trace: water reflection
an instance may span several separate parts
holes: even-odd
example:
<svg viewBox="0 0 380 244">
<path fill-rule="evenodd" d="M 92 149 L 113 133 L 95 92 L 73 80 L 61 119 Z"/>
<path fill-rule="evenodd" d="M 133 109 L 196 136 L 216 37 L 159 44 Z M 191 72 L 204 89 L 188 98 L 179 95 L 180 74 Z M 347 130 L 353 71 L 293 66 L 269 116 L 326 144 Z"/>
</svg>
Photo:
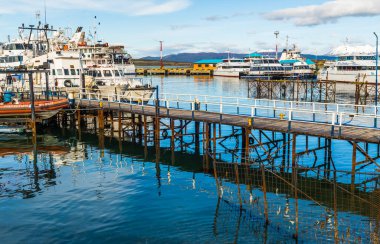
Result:
<svg viewBox="0 0 380 244">
<path fill-rule="evenodd" d="M 124 238 L 137 241 L 157 240 L 182 242 L 188 240 L 218 242 L 263 242 L 272 243 L 280 240 L 291 241 L 295 232 L 295 204 L 293 187 L 285 182 L 292 182 L 292 173 L 284 171 L 280 168 L 273 168 L 265 174 L 266 182 L 269 225 L 266 225 L 265 206 L 262 184 L 263 179 L 260 169 L 248 168 L 243 164 L 234 164 L 219 162 L 215 164 L 221 193 L 219 198 L 215 188 L 214 172 L 212 168 L 204 169 L 202 156 L 186 152 L 174 151 L 169 148 L 140 145 L 83 132 L 80 142 L 70 131 L 62 131 L 54 136 L 45 135 L 44 139 L 49 145 L 41 141 L 35 148 L 28 145 L 20 149 L 15 148 L 11 155 L 4 155 L 5 162 L 1 164 L 1 206 L 8 204 L 12 198 L 36 198 L 35 203 L 30 207 L 45 208 L 55 214 L 54 221 L 67 218 L 70 214 L 85 214 L 87 219 L 81 218 L 80 223 L 93 232 L 100 233 L 102 228 L 106 228 L 113 237 L 102 237 L 97 240 L 108 241 L 116 241 Z M 339 239 L 368 241 L 371 237 L 370 233 L 378 233 L 375 228 L 379 225 L 377 206 L 372 205 L 378 199 L 378 191 L 371 192 L 355 190 L 360 199 L 351 197 L 349 184 L 338 183 L 335 191 L 331 191 L 333 182 L 304 175 L 298 178 L 299 190 L 299 240 L 319 240 L 333 240 L 337 230 Z M 34 217 L 26 213 L 22 216 L 46 223 L 50 221 L 49 217 L 41 215 L 46 211 L 39 210 Z M 41 237 L 66 238 L 62 230 L 55 233 L 44 233 Z M 177 227 L 173 239 L 166 239 L 170 234 L 164 229 L 173 224 Z M 53 209 L 42 202 L 48 200 L 58 209 Z M 99 213 L 99 208 L 104 221 L 92 214 Z M 137 238 L 133 232 L 137 232 L 145 238 Z M 338 228 L 334 224 L 335 218 L 339 220 Z M 334 216 L 334 208 L 338 210 L 338 217 Z M 18 226 L 15 222 L 11 221 L 11 227 Z M 192 223 L 191 227 L 187 224 L 182 227 L 183 222 Z M 145 226 L 148 220 L 152 228 Z M 72 223 L 72 229 L 79 225 Z M 84 203 L 88 210 L 81 208 Z M 194 237 L 194 233 L 200 233 L 198 237 Z M 0 227 L 6 222 L 2 219 Z M 12 231 L 5 227 L 3 231 Z M 26 207 L 19 207 L 14 212 Z M 374 227 L 369 230 L 369 224 Z"/>
</svg>

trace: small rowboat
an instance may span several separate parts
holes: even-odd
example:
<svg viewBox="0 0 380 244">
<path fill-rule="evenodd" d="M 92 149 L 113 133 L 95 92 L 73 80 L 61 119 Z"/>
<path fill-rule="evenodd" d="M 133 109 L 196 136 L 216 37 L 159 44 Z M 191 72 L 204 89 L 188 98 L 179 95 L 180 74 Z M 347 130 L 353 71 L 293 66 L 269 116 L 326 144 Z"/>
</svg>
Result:
<svg viewBox="0 0 380 244">
<path fill-rule="evenodd" d="M 27 102 L 20 102 L 17 104 L 4 104 L 0 105 L 0 122 L 24 122 L 31 119 L 31 104 L 28 100 Z M 36 120 L 39 121 L 50 118 L 57 114 L 61 109 L 69 107 L 68 99 L 58 99 L 60 100 L 46 101 L 35 101 L 35 110 Z"/>
</svg>

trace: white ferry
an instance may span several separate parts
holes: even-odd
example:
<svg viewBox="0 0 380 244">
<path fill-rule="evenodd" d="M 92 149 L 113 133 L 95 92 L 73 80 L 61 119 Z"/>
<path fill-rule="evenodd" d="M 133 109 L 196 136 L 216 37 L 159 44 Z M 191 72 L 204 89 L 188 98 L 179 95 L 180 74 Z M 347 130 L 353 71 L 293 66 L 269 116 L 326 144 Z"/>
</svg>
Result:
<svg viewBox="0 0 380 244">
<path fill-rule="evenodd" d="M 299 78 L 315 78 L 315 74 L 314 71 L 316 67 L 315 63 L 310 60 L 305 58 L 301 56 L 301 51 L 294 44 L 292 49 L 284 49 L 279 60 L 280 64 L 284 66 L 285 70 L 289 73 L 291 77 L 296 79 Z"/>
<path fill-rule="evenodd" d="M 338 60 L 334 62 L 326 62 L 323 68 L 320 72 L 318 78 L 322 80 L 331 80 L 343 82 L 354 82 L 358 81 L 362 82 L 375 83 L 376 81 L 376 55 L 370 54 L 347 54 L 339 56 Z M 379 71 L 378 78 L 379 78 L 380 73 Z"/>
<path fill-rule="evenodd" d="M 216 64 L 216 68 L 214 71 L 214 76 L 231 77 L 239 77 L 244 73 L 248 72 L 250 68 L 250 64 L 247 60 L 241 59 L 231 58 L 233 59 L 227 58 L 229 59 L 225 59 L 220 63 Z"/>
<path fill-rule="evenodd" d="M 283 79 L 287 76 L 289 75 L 284 68 L 277 59 L 273 58 L 256 55 L 253 59 L 252 57 L 248 58 L 247 59 L 250 64 L 250 69 L 243 78 L 250 78 L 271 79 Z"/>
</svg>

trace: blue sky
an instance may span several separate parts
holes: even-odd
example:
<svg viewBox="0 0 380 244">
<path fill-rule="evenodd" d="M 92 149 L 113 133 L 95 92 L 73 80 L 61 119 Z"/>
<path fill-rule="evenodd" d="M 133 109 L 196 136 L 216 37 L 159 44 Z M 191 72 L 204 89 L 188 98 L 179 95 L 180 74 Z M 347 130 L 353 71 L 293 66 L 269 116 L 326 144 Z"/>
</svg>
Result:
<svg viewBox="0 0 380 244">
<path fill-rule="evenodd" d="M 46 0 L 48 22 L 55 27 L 70 27 L 73 31 L 78 26 L 82 26 L 87 30 L 93 25 L 95 14 L 101 23 L 99 30 L 100 37 L 108 42 L 125 44 L 129 52 L 136 58 L 149 55 L 158 56 L 159 52 L 158 40 L 164 40 L 165 54 L 185 52 L 197 52 L 204 51 L 223 52 L 229 49 L 233 52 L 246 53 L 250 51 L 275 49 L 275 40 L 273 32 L 277 29 L 280 33 L 279 38 L 280 49 L 285 47 L 286 36 L 289 35 L 289 44 L 297 44 L 304 53 L 325 54 L 335 47 L 343 44 L 347 41 L 353 45 L 374 44 L 373 31 L 380 31 L 377 25 L 380 21 L 380 0 L 199 0 Z M 44 0 L 0 0 L 0 40 L 6 41 L 7 35 L 17 36 L 17 27 L 23 23 L 28 24 L 36 22 L 35 13 L 40 10 L 43 19 Z"/>
</svg>

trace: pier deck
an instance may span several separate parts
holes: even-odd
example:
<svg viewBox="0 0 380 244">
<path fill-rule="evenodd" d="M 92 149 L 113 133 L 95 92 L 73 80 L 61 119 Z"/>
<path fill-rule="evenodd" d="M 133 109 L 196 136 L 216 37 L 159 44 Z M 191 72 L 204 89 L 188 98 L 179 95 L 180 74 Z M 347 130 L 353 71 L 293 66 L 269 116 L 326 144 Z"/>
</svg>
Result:
<svg viewBox="0 0 380 244">
<path fill-rule="evenodd" d="M 235 126 L 250 129 L 266 130 L 270 131 L 322 137 L 330 139 L 336 139 L 359 142 L 380 143 L 380 130 L 376 128 L 365 127 L 340 124 L 335 122 L 328 123 L 292 120 L 261 116 L 250 116 L 242 114 L 227 114 L 210 111 L 176 108 L 165 106 L 157 107 L 153 105 L 141 105 L 117 102 L 102 101 L 102 108 L 98 101 L 82 99 L 76 102 L 81 108 L 96 109 L 100 109 L 130 113 L 139 115 L 154 116 L 158 115 L 161 118 L 165 118 L 226 125 Z M 338 117 L 338 114 L 333 114 L 333 117 Z"/>
</svg>

